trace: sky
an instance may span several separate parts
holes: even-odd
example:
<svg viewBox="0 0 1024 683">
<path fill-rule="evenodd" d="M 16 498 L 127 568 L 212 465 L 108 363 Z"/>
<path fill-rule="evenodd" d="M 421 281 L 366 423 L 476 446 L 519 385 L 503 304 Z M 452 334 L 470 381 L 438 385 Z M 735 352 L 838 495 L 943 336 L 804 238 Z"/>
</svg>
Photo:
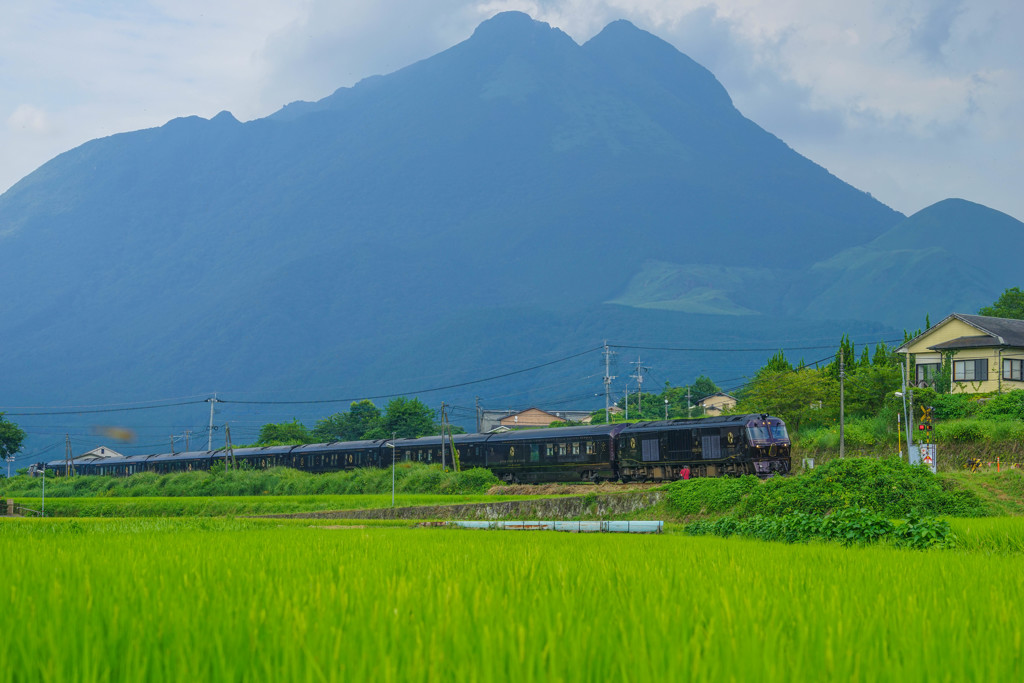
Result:
<svg viewBox="0 0 1024 683">
<path fill-rule="evenodd" d="M 961 197 L 1024 218 L 1024 49 L 1018 35 L 1024 24 L 1024 2 L 1017 0 L 590 0 L 36 0 L 7 0 L 0 8 L 0 193 L 56 155 L 94 138 L 161 125 L 174 117 L 196 115 L 209 118 L 226 109 L 242 121 L 265 117 L 293 100 L 316 100 L 371 75 L 388 73 L 465 40 L 479 23 L 502 10 L 521 10 L 584 43 L 611 21 L 624 18 L 662 38 L 712 71 L 728 90 L 739 111 L 835 175 L 908 215 L 947 197 Z"/>
</svg>

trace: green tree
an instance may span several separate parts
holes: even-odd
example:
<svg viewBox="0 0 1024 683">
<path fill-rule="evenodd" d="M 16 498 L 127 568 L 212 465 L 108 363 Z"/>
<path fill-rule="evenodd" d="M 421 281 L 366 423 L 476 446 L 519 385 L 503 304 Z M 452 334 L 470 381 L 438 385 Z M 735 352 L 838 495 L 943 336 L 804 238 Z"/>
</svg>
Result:
<svg viewBox="0 0 1024 683">
<path fill-rule="evenodd" d="M 4 414 L 0 412 L 0 458 L 5 458 L 18 452 L 22 447 L 26 434 L 17 424 L 6 420 L 3 416 Z"/>
<path fill-rule="evenodd" d="M 759 372 L 744 392 L 737 407 L 738 412 L 766 413 L 782 418 L 794 432 L 802 427 L 820 425 L 833 420 L 838 414 L 838 382 L 827 367 L 821 369 L 805 368 L 799 371 Z"/>
<path fill-rule="evenodd" d="M 982 307 L 979 311 L 979 315 L 1015 319 L 1024 319 L 1024 294 L 1019 287 L 1013 287 L 1005 290 L 995 302 L 992 306 Z"/>
<path fill-rule="evenodd" d="M 381 417 L 381 411 L 370 401 L 365 399 L 360 401 L 351 403 L 349 411 L 335 414 L 319 420 L 311 433 L 312 438 L 318 442 L 359 440 L 380 425 Z"/>
<path fill-rule="evenodd" d="M 276 445 L 299 445 L 309 443 L 313 441 L 307 428 L 296 419 L 290 422 L 269 423 L 262 426 L 256 444 L 261 446 Z"/>
<path fill-rule="evenodd" d="M 417 398 L 409 399 L 402 396 L 389 401 L 379 424 L 364 435 L 363 438 L 372 439 L 384 439 L 391 438 L 394 433 L 400 438 L 417 438 L 423 436 L 438 434 L 441 426 L 435 422 L 435 412 L 425 405 Z"/>
</svg>

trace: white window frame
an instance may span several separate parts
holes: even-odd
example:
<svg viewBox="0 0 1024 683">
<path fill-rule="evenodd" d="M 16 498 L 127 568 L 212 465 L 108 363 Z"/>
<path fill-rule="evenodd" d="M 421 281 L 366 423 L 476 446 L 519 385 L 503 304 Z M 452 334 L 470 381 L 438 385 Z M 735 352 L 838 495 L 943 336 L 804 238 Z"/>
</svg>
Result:
<svg viewBox="0 0 1024 683">
<path fill-rule="evenodd" d="M 953 380 L 959 382 L 979 382 L 988 380 L 988 359 L 965 359 L 965 360 L 953 360 Z M 979 364 L 981 367 L 981 375 L 979 378 Z"/>
<path fill-rule="evenodd" d="M 1009 381 L 1024 381 L 1024 359 L 1008 359 L 1003 359 L 1002 379 Z"/>
</svg>

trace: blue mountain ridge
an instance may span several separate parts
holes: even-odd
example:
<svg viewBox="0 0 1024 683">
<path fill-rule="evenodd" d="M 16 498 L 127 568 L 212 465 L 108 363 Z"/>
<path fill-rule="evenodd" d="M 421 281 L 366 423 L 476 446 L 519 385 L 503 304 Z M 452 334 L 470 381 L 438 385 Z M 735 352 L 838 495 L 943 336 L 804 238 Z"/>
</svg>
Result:
<svg viewBox="0 0 1024 683">
<path fill-rule="evenodd" d="M 463 43 L 391 74 L 366 79 L 316 102 L 293 102 L 267 118 L 241 123 L 226 111 L 209 120 L 191 116 L 151 129 L 96 139 L 53 159 L 0 196 L 0 249 L 8 265 L 1 271 L 0 330 L 6 406 L 98 403 L 236 389 L 254 398 L 285 391 L 290 397 L 363 396 L 414 389 L 416 378 L 487 376 L 489 367 L 526 367 L 539 358 L 573 353 L 607 338 L 743 345 L 789 343 L 859 332 L 874 341 L 905 325 L 876 311 L 821 301 L 835 274 L 821 275 L 821 265 L 852 248 L 870 248 L 908 219 L 814 164 L 740 114 L 715 76 L 672 46 L 624 21 L 614 22 L 584 45 L 521 13 L 502 13 L 485 22 Z M 662 357 L 663 378 L 681 384 L 700 374 L 731 377 L 753 371 L 768 354 L 707 354 Z M 449 392 L 452 402 L 511 395 L 519 406 L 558 398 L 542 386 L 578 376 L 556 364 L 547 372 Z M 252 421 L 318 416 L 346 406 L 234 409 Z M 203 406 L 173 416 L 191 426 L 205 423 Z M 598 405 L 590 379 L 575 395 L 583 404 Z M 56 425 L 95 423 L 86 417 L 52 419 Z"/>
</svg>

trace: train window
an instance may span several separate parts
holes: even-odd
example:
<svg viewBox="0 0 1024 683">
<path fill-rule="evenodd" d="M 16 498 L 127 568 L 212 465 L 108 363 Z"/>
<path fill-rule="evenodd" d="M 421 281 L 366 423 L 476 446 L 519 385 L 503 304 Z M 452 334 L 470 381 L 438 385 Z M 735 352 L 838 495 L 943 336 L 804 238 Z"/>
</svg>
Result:
<svg viewBox="0 0 1024 683">
<path fill-rule="evenodd" d="M 538 462 L 540 457 L 540 448 L 539 444 L 530 444 L 530 462 Z"/>
<path fill-rule="evenodd" d="M 594 446 L 594 442 L 590 441 L 585 442 L 586 454 L 593 455 L 595 451 Z"/>
<path fill-rule="evenodd" d="M 554 445 L 550 443 L 546 445 L 546 456 L 550 458 L 554 455 Z"/>
<path fill-rule="evenodd" d="M 565 456 L 567 453 L 567 444 L 563 443 L 559 443 L 558 446 L 559 456 Z"/>
<path fill-rule="evenodd" d="M 580 442 L 572 442 L 572 454 L 575 455 L 579 455 L 580 453 Z"/>
<path fill-rule="evenodd" d="M 642 457 L 643 461 L 656 461 L 660 459 L 660 445 L 658 439 L 642 439 Z"/>
</svg>

